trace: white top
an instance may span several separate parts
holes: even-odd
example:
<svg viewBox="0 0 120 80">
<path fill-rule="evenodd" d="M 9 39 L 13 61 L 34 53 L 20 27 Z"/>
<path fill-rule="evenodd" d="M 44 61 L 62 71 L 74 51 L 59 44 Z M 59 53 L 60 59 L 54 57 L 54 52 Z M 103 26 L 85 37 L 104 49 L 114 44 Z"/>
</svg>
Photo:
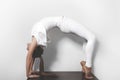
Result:
<svg viewBox="0 0 120 80">
<path fill-rule="evenodd" d="M 47 46 L 46 42 L 47 44 L 46 31 L 46 30 L 43 25 L 42 26 L 39 22 L 35 24 L 32 29 L 31 34 L 31 35 L 35 37 L 37 41 L 37 44 L 40 45 Z"/>
</svg>

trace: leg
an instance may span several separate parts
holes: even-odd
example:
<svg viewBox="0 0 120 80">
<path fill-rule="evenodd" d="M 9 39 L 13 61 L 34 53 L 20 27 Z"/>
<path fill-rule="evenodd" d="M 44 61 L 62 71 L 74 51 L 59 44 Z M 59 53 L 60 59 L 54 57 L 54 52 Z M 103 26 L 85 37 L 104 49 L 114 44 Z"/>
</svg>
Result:
<svg viewBox="0 0 120 80">
<path fill-rule="evenodd" d="M 37 45 L 37 41 L 36 41 L 35 37 L 32 37 L 32 41 L 30 46 L 28 52 L 26 60 L 26 76 L 28 77 L 31 75 L 30 68 L 31 70 L 30 66 L 32 63 L 32 56 L 33 52 L 35 49 Z"/>
<path fill-rule="evenodd" d="M 76 34 L 81 37 L 85 38 L 87 41 L 86 47 L 85 47 L 86 61 L 87 62 L 83 61 L 85 62 L 82 62 L 83 72 L 85 72 L 85 77 L 88 79 L 94 78 L 90 75 L 89 77 L 88 72 L 90 73 L 91 71 L 92 61 L 92 57 L 95 43 L 96 40 L 94 34 L 91 32 L 81 24 L 78 23 L 70 19 L 64 18 L 65 20 L 64 19 L 65 23 L 66 24 L 62 23 L 65 24 L 62 26 L 66 26 L 70 28 L 71 29 L 67 31 L 70 32 L 71 32 Z"/>
<path fill-rule="evenodd" d="M 87 67 L 91 67 L 92 65 L 92 57 L 95 45 L 96 40 L 94 34 L 93 36 L 92 34 L 90 39 L 88 39 L 85 49 L 86 57 L 86 65 Z"/>
<path fill-rule="evenodd" d="M 90 40 L 89 38 L 85 48 L 86 57 L 86 61 L 81 61 L 82 69 L 84 73 L 85 71 L 85 78 L 89 79 L 93 78 L 93 77 L 91 73 L 92 59 L 93 52 L 95 44 L 96 39 L 95 38 L 92 34 Z"/>
</svg>

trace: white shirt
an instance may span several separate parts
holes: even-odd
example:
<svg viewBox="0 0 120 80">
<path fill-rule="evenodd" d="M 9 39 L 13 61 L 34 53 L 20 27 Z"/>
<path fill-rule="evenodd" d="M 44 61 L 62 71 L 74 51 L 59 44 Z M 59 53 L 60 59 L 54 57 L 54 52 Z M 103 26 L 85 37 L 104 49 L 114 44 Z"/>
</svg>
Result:
<svg viewBox="0 0 120 80">
<path fill-rule="evenodd" d="M 37 22 L 33 27 L 31 33 L 31 35 L 35 37 L 37 41 L 37 42 L 38 45 L 47 46 L 46 42 L 47 44 L 47 40 L 46 36 L 47 38 L 46 31 L 46 30 L 43 25 L 40 24 L 40 22 Z"/>
</svg>

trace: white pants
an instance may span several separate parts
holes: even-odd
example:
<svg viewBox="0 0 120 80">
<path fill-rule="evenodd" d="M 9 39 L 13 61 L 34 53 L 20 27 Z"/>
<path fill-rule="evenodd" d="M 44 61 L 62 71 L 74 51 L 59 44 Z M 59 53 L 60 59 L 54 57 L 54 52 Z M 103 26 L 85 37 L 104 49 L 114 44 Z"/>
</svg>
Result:
<svg viewBox="0 0 120 80">
<path fill-rule="evenodd" d="M 87 41 L 86 45 L 84 47 L 84 51 L 86 55 L 86 65 L 87 67 L 91 67 L 92 65 L 92 57 L 95 44 L 96 38 L 95 40 L 95 35 L 82 25 L 79 23 L 69 18 L 62 16 L 58 17 L 53 17 L 43 18 L 39 23 L 41 24 L 36 27 L 43 26 L 44 26 L 47 31 L 49 29 L 57 26 L 60 30 L 67 33 L 71 32 L 76 34 L 81 37 L 85 38 Z"/>
<path fill-rule="evenodd" d="M 95 35 L 82 25 L 79 23 L 69 18 L 65 17 L 64 18 L 63 16 L 62 21 L 63 22 L 57 23 L 59 28 L 64 32 L 68 33 L 71 32 L 76 34 L 81 37 L 85 38 L 87 41 L 87 42 L 84 46 L 83 44 L 84 48 L 83 46 L 84 50 L 84 51 L 86 55 L 86 65 L 87 67 L 91 67 L 92 65 L 92 57 L 95 45 L 96 39 L 95 40 Z"/>
</svg>

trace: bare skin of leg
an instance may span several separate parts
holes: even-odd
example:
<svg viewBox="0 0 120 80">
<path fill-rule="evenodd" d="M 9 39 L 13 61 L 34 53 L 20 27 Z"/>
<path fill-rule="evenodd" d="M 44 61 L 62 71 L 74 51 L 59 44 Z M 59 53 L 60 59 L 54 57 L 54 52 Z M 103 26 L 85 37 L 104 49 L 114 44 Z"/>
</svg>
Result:
<svg viewBox="0 0 120 80">
<path fill-rule="evenodd" d="M 88 79 L 92 79 L 93 77 L 93 75 L 91 73 L 91 67 L 89 67 L 85 66 L 86 62 L 87 61 L 81 61 L 80 63 L 82 67 L 82 72 L 85 73 L 85 78 Z"/>
<path fill-rule="evenodd" d="M 26 75 L 28 78 L 32 78 L 39 77 L 39 75 L 33 75 L 31 74 L 32 70 L 31 71 L 32 67 L 31 69 L 32 61 L 33 61 L 32 58 L 33 51 L 34 51 L 37 45 L 37 41 L 36 41 L 35 37 L 32 37 L 32 41 L 29 47 L 28 53 L 26 59 Z"/>
</svg>

